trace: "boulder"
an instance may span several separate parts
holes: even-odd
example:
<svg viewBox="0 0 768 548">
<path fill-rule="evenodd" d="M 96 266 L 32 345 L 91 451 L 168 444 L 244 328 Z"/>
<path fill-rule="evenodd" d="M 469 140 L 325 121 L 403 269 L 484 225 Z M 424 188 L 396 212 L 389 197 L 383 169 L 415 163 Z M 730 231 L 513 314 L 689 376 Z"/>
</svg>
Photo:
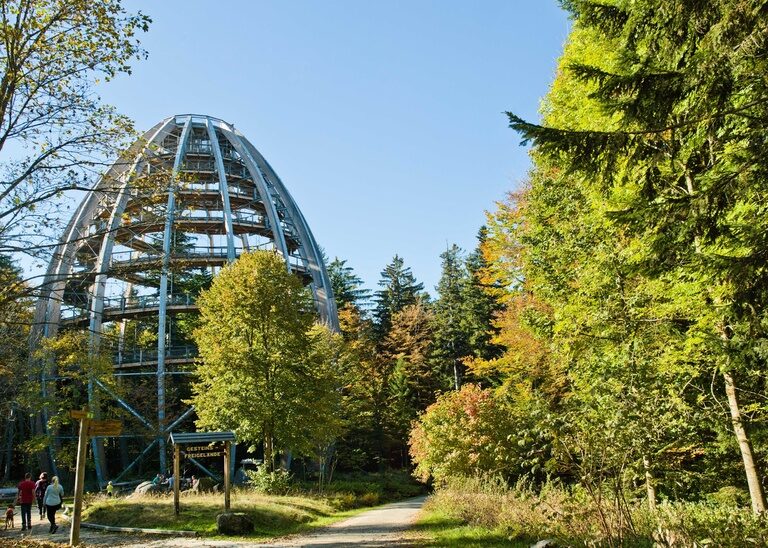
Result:
<svg viewBox="0 0 768 548">
<path fill-rule="evenodd" d="M 215 483 L 211 478 L 205 477 L 199 479 L 198 483 L 197 492 L 204 493 L 213 492 Z"/>
<path fill-rule="evenodd" d="M 254 529 L 254 524 L 252 520 L 247 514 L 238 512 L 228 512 L 217 515 L 217 527 L 218 533 L 225 535 L 242 535 L 252 533 Z"/>
<path fill-rule="evenodd" d="M 531 548 L 558 548 L 557 542 L 551 539 L 544 539 L 532 545 L 531 544 Z"/>
<path fill-rule="evenodd" d="M 140 484 L 135 488 L 134 493 L 140 494 L 155 493 L 160 493 L 164 492 L 163 487 L 159 485 L 155 485 L 150 481 L 145 481 Z"/>
</svg>

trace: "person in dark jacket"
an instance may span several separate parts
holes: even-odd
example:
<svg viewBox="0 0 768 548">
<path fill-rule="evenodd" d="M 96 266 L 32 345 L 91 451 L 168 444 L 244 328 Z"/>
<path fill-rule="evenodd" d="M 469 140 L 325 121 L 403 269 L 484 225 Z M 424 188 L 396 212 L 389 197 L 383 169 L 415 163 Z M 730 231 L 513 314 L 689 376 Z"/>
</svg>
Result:
<svg viewBox="0 0 768 548">
<path fill-rule="evenodd" d="M 18 493 L 18 499 L 20 504 L 21 510 L 22 531 L 31 530 L 31 509 L 32 505 L 35 500 L 35 484 L 31 479 L 31 474 L 26 472 L 24 480 L 23 480 L 17 485 Z"/>
<path fill-rule="evenodd" d="M 38 480 L 35 484 L 35 495 L 39 512 L 39 516 L 40 520 L 45 519 L 45 505 L 44 500 L 45 492 L 49 484 L 48 476 L 46 472 L 42 472 L 40 475 Z"/>
</svg>

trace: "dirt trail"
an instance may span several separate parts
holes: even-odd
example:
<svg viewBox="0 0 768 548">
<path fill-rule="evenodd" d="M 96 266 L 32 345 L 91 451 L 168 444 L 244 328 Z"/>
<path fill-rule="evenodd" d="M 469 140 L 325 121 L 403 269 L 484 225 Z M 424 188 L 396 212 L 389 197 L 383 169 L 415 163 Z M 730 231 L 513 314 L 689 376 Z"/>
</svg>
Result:
<svg viewBox="0 0 768 548">
<path fill-rule="evenodd" d="M 290 539 L 279 539 L 264 546 L 277 547 L 313 547 L 356 546 L 372 547 L 387 546 L 405 546 L 409 544 L 404 538 L 403 534 L 413 522 L 417 513 L 421 509 L 426 497 L 419 497 L 400 502 L 389 504 L 377 509 L 362 513 L 352 518 L 339 522 L 321 530 Z"/>
<path fill-rule="evenodd" d="M 36 507 L 33 507 L 32 516 L 32 531 L 21 532 L 21 517 L 19 513 L 15 517 L 15 528 L 7 531 L 0 529 L 0 548 L 11 543 L 7 541 L 25 539 L 57 543 L 63 545 L 68 545 L 70 532 L 69 520 L 58 511 L 56 518 L 58 528 L 55 534 L 48 533 L 50 525 L 46 518 L 40 519 Z M 142 546 L 146 543 L 158 538 L 158 536 L 145 536 L 127 535 L 116 533 L 106 533 L 82 528 L 80 536 L 82 541 L 88 546 L 119 546 L 129 544 L 133 544 L 137 546 Z M 136 544 L 141 538 L 141 544 Z"/>
<path fill-rule="evenodd" d="M 197 548 L 201 547 L 220 548 L 252 548 L 341 547 L 361 546 L 366 548 L 392 546 L 399 546 L 403 547 L 411 545 L 404 533 L 414 521 L 426 498 L 424 496 L 382 506 L 307 534 L 278 538 L 267 542 L 257 543 L 242 541 L 212 540 L 196 538 L 173 538 L 130 534 L 106 533 L 88 529 L 81 529 L 81 540 L 89 546 L 121 546 L 121 548 Z M 59 519 L 60 527 L 55 535 L 48 534 L 48 521 L 40 521 L 33 513 L 33 530 L 30 536 L 38 540 L 52 541 L 67 544 L 69 536 L 69 522 Z M 17 529 L 5 533 L 0 530 L 0 547 L 5 539 L 22 537 L 17 523 Z"/>
</svg>

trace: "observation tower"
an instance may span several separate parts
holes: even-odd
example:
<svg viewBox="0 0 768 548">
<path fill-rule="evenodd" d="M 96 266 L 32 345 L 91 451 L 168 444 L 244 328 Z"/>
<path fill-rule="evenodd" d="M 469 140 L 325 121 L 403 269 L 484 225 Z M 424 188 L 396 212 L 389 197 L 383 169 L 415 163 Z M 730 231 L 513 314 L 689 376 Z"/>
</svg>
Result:
<svg viewBox="0 0 768 548">
<path fill-rule="evenodd" d="M 104 174 L 80 204 L 66 228 L 48 268 L 36 312 L 35 340 L 73 329 L 88 331 L 92 350 L 112 355 L 113 386 L 94 378 L 89 381 L 88 398 L 103 414 L 110 408 L 120 407 L 125 418 L 124 436 L 118 439 L 92 439 L 98 484 L 136 470 L 138 464 L 158 451 L 160 471 L 166 471 L 166 440 L 168 433 L 194 417 L 194 410 L 182 403 L 189 396 L 188 379 L 197 352 L 190 335 L 197 309 L 196 298 L 222 267 L 248 250 L 273 250 L 283 257 L 287 268 L 311 287 L 320 319 L 338 331 L 337 311 L 322 254 L 304 218 L 285 186 L 263 156 L 232 124 L 204 115 L 177 115 L 165 119 L 148 131 Z M 53 365 L 41 377 L 43 396 L 55 393 L 60 380 Z M 44 412 L 39 425 L 45 430 L 48 418 Z M 51 448 L 49 468 L 57 471 Z"/>
</svg>

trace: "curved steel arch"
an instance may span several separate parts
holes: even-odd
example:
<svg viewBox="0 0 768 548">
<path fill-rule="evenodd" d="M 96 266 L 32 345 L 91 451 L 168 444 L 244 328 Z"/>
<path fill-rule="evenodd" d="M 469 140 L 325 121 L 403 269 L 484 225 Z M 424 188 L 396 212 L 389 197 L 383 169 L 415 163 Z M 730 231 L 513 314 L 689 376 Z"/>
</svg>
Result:
<svg viewBox="0 0 768 548">
<path fill-rule="evenodd" d="M 106 324 L 117 325 L 118 340 L 115 347 L 115 375 L 155 376 L 157 380 L 156 418 L 152 421 L 136 410 L 136 403 L 108 394 L 148 429 L 159 449 L 160 470 L 165 470 L 165 439 L 168 429 L 190 415 L 189 409 L 168 424 L 166 390 L 169 375 L 183 374 L 168 367 L 193 360 L 195 351 L 175 347 L 174 314 L 195 309 L 194 300 L 177 288 L 179 272 L 201 271 L 212 274 L 243 251 L 254 249 L 273 249 L 284 258 L 287 270 L 301 276 L 313 292 L 319 316 L 334 332 L 339 329 L 335 300 L 321 252 L 302 213 L 280 179 L 259 152 L 233 125 L 211 116 L 186 114 L 168 117 L 146 132 L 99 180 L 81 203 L 67 226 L 47 270 L 37 308 L 32 345 L 42 337 L 54 337 L 62 326 L 88 326 L 94 345 L 99 343 Z M 157 313 L 157 351 L 128 349 L 126 325 L 138 317 L 144 318 L 142 310 Z M 103 483 L 108 475 L 95 442 L 97 480 Z M 92 383 L 90 390 L 109 390 L 99 383 Z M 145 188 L 159 184 L 160 191 L 147 192 Z M 48 379 L 42 378 L 42 385 L 45 392 Z M 151 308 L 141 304 L 152 301 Z"/>
</svg>

